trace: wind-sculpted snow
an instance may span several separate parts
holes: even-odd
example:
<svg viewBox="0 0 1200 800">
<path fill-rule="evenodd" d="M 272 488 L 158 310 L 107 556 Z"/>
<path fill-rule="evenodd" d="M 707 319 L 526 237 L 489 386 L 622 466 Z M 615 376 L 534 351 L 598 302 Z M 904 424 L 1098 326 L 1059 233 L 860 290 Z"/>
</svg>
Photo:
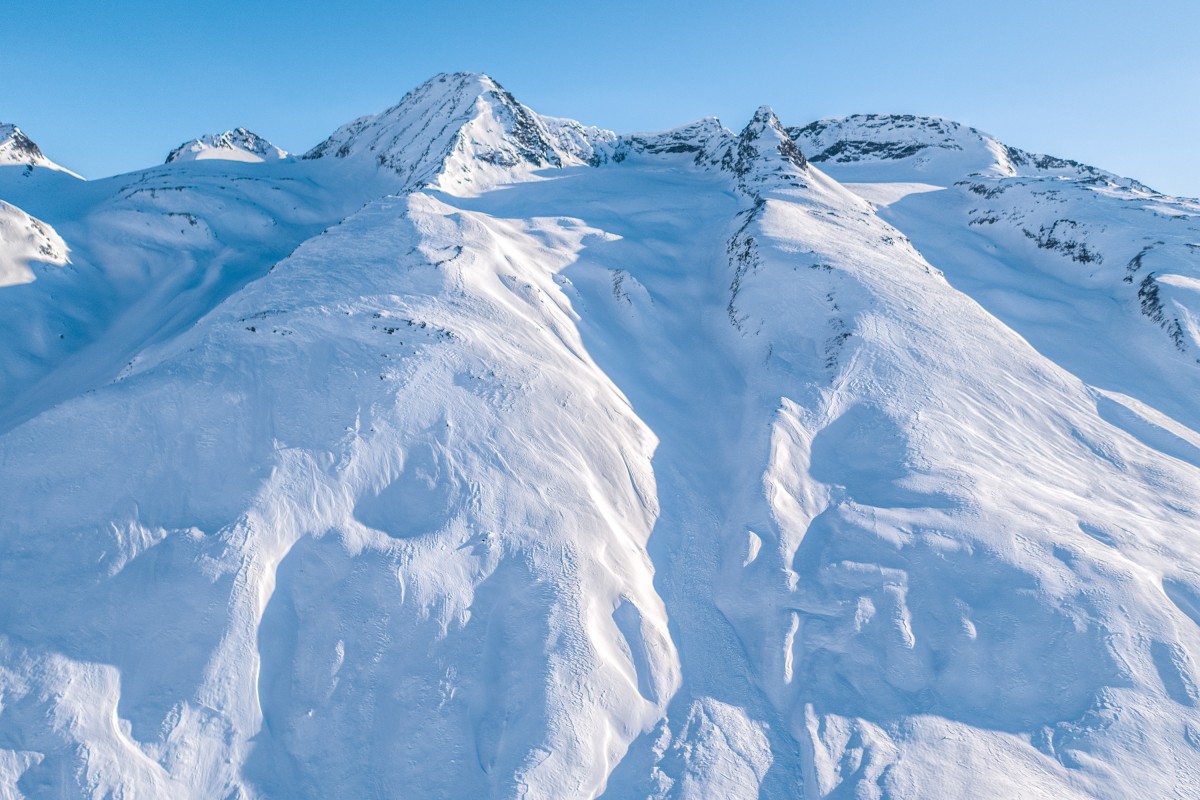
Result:
<svg viewBox="0 0 1200 800">
<path fill-rule="evenodd" d="M 66 190 L 0 181 L 14 202 L 61 233 L 72 263 L 0 292 L 21 305 L 2 354 L 10 378 L 0 448 L 0 783 L 6 796 L 699 798 L 1170 797 L 1200 792 L 1200 556 L 1200 421 L 1195 416 L 1194 205 L 1084 166 L 1037 160 L 948 121 L 871 117 L 854 126 L 841 150 L 828 122 L 789 132 L 765 106 L 736 134 L 711 118 L 659 134 L 614 135 L 530 112 L 484 75 L 439 75 L 385 113 L 347 125 L 305 158 L 264 164 L 184 163 Z M 46 346 L 67 319 L 85 344 Z"/>
<path fill-rule="evenodd" d="M 6 456 L 38 441 L 70 442 L 89 475 L 76 489 L 79 503 L 47 513 L 31 502 L 46 474 L 32 466 L 5 488 L 7 531 L 35 561 L 66 547 L 53 584 L 28 585 L 11 573 L 5 584 L 21 590 L 5 633 L 22 642 L 43 626 L 64 633 L 50 648 L 75 661 L 115 664 L 123 683 L 112 697 L 128 727 L 90 745 L 115 759 L 98 780 L 133 792 L 139 788 L 119 766 L 121 749 L 144 749 L 164 764 L 190 764 L 189 796 L 224 796 L 240 785 L 274 796 L 369 796 L 383 786 L 424 785 L 431 793 L 508 794 L 526 784 L 545 797 L 596 793 L 628 740 L 653 721 L 678 684 L 677 667 L 643 547 L 654 511 L 650 434 L 582 351 L 552 271 L 567 255 L 488 220 L 458 213 L 426 195 L 375 203 L 309 244 L 182 337 L 82 403 L 52 411 L 9 434 Z M 157 647 L 193 626 L 214 636 L 185 650 Z M 160 442 L 137 431 L 168 428 L 180 417 L 190 420 L 187 435 Z M 146 593 L 122 619 L 110 615 L 138 586 Z M 82 606 L 93 609 L 70 635 L 64 619 Z M 122 411 L 101 430 L 90 422 L 106 408 Z M 147 569 L 171 576 L 165 583 L 136 576 Z M 186 584 L 186 610 L 170 599 Z M 61 580 L 78 588 L 64 596 L 55 587 Z M 113 525 L 94 529 L 97 511 Z M 136 629 L 144 644 L 127 644 Z"/>
</svg>

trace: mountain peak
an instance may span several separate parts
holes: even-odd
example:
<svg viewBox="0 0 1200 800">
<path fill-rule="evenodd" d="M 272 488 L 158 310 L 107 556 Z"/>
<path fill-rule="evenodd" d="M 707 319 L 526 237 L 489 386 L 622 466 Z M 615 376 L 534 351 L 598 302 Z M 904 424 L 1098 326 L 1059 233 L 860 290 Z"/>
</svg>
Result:
<svg viewBox="0 0 1200 800">
<path fill-rule="evenodd" d="M 42 167 L 74 175 L 75 174 L 57 164 L 45 156 L 41 150 L 17 125 L 9 123 L 0 123 L 0 166 L 22 166 L 27 168 Z"/>
<path fill-rule="evenodd" d="M 166 164 L 187 161 L 216 159 L 249 162 L 260 162 L 281 159 L 287 157 L 288 153 L 265 139 L 243 127 L 238 127 L 218 134 L 207 134 L 184 143 L 170 152 L 165 160 Z"/>
<path fill-rule="evenodd" d="M 866 161 L 887 161 L 929 156 L 937 151 L 966 151 L 989 143 L 990 137 L 973 128 L 942 118 L 889 114 L 860 114 L 839 118 L 822 119 L 788 131 L 793 139 L 810 151 L 812 162 L 845 164 Z"/>
<path fill-rule="evenodd" d="M 616 140 L 612 133 L 570 121 L 542 117 L 522 104 L 497 82 L 483 73 L 440 73 L 406 94 L 398 104 L 378 114 L 365 116 L 343 126 L 305 155 L 305 159 L 339 158 L 370 161 L 401 176 L 406 186 L 436 185 L 444 190 L 457 189 L 473 190 L 506 180 L 507 173 L 593 162 L 601 148 Z"/>
<path fill-rule="evenodd" d="M 773 110 L 765 105 L 759 108 L 738 136 L 736 145 L 727 152 L 724 166 L 732 171 L 743 186 L 779 181 L 781 177 L 786 185 L 804 186 L 799 174 L 809 169 L 807 159 L 783 127 Z"/>
<path fill-rule="evenodd" d="M 695 164 L 719 167 L 724 154 L 728 149 L 733 136 L 715 117 L 709 117 L 665 131 L 652 133 L 635 133 L 622 135 L 613 150 L 612 160 L 619 163 L 632 156 L 641 155 L 660 157 L 682 154 L 689 155 Z"/>
<path fill-rule="evenodd" d="M 915 176 L 947 185 L 973 173 L 998 177 L 1029 176 L 1075 177 L 1116 181 L 1128 184 L 1136 183 L 1076 161 L 1031 153 L 1006 145 L 983 131 L 948 119 L 907 114 L 860 114 L 839 118 L 822 119 L 788 131 L 791 138 L 810 155 L 811 161 L 844 180 L 856 180 L 858 171 L 867 170 L 876 175 L 894 173 L 894 178 L 910 180 Z"/>
<path fill-rule="evenodd" d="M 764 105 L 759 107 L 750 121 L 740 134 L 742 142 L 753 142 L 761 139 L 774 145 L 779 155 L 798 169 L 807 169 L 807 160 L 800 149 L 792 139 L 771 107 Z"/>
<path fill-rule="evenodd" d="M 943 119 L 865 116 L 786 131 L 768 106 L 726 129 L 712 117 L 664 132 L 621 136 L 533 113 L 486 75 L 436 75 L 393 108 L 347 125 L 309 157 L 249 167 L 173 165 L 86 183 L 47 168 L 0 166 L 0 688 L 0 779 L 6 796 L 208 798 L 429 796 L 563 798 L 842 796 L 1095 798 L 1200 796 L 1200 201 L 1122 191 Z M 41 156 L 6 127 L 24 159 Z"/>
<path fill-rule="evenodd" d="M 0 163 L 19 164 L 34 164 L 46 160 L 39 147 L 16 125 L 9 123 L 0 123 Z"/>
</svg>

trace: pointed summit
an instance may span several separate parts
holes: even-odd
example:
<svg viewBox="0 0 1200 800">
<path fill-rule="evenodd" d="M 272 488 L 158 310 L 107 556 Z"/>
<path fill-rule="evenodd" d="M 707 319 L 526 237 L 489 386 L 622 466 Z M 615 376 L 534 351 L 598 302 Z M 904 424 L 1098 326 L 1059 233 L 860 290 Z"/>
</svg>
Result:
<svg viewBox="0 0 1200 800">
<path fill-rule="evenodd" d="M 520 103 L 509 92 L 485 74 L 460 72 L 439 74 L 404 96 L 400 103 L 380 113 L 362 117 L 338 129 L 330 137 L 303 156 L 307 159 L 337 158 L 370 161 L 401 176 L 406 186 L 436 185 L 444 190 L 459 187 L 468 191 L 503 182 L 515 172 L 593 162 L 601 148 L 616 140 L 612 133 L 570 121 L 541 117 Z"/>
<path fill-rule="evenodd" d="M 75 177 L 79 176 L 55 163 L 44 155 L 39 147 L 16 124 L 0 123 L 0 166 L 21 166 L 31 169 L 35 167 L 45 168 L 66 173 Z"/>
<path fill-rule="evenodd" d="M 282 159 L 287 157 L 288 153 L 270 142 L 245 128 L 239 127 L 219 134 L 208 134 L 184 143 L 170 152 L 165 160 L 166 164 L 187 161 L 216 159 L 249 162 L 262 162 Z"/>
<path fill-rule="evenodd" d="M 788 134 L 772 109 L 765 105 L 760 107 L 740 135 L 742 146 L 748 151 L 755 150 L 759 153 L 764 153 L 771 149 L 798 169 L 807 169 L 807 160 L 799 148 Z"/>
<path fill-rule="evenodd" d="M 735 174 L 744 188 L 750 185 L 777 182 L 793 186 L 805 186 L 800 174 L 808 170 L 808 161 L 788 134 L 773 111 L 769 106 L 761 106 L 740 133 L 736 145 L 726 155 L 724 166 Z"/>
<path fill-rule="evenodd" d="M 0 164 L 19 165 L 44 165 L 48 162 L 38 146 L 23 133 L 15 124 L 0 123 Z"/>
</svg>

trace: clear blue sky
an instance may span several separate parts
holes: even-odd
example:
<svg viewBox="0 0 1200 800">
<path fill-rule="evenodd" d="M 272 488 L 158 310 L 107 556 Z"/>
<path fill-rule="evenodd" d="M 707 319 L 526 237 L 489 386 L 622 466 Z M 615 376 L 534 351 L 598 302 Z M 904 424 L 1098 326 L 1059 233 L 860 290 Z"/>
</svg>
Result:
<svg viewBox="0 0 1200 800">
<path fill-rule="evenodd" d="M 765 0 L 761 2 L 556 2 L 352 3 L 264 0 L 180 2 L 41 0 L 9 10 L 0 29 L 0 120 L 18 123 L 55 160 L 92 178 L 157 164 L 174 145 L 201 134 L 244 125 L 287 149 L 305 151 L 346 120 L 391 106 L 409 89 L 438 71 L 487 71 L 533 109 L 623 131 L 662 129 L 711 114 L 736 129 L 763 103 L 772 105 L 788 125 L 854 112 L 903 112 L 945 116 L 979 127 L 1018 147 L 1079 159 L 1181 195 L 1200 196 L 1200 160 L 1195 153 L 1200 116 L 1200 3 L 1195 0 L 1009 0 L 1000 4 L 956 0 Z"/>
</svg>

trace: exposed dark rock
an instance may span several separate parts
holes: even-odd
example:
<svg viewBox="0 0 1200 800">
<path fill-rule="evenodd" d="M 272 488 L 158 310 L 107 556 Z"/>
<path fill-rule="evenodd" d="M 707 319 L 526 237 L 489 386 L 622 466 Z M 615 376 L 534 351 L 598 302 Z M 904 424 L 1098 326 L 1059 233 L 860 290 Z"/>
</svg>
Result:
<svg viewBox="0 0 1200 800">
<path fill-rule="evenodd" d="M 1138 292 L 1142 313 L 1164 328 L 1176 346 L 1181 351 L 1186 351 L 1186 341 L 1181 323 L 1178 319 L 1167 315 L 1160 294 L 1160 287 L 1154 273 L 1150 273 L 1141 282 Z"/>
</svg>

